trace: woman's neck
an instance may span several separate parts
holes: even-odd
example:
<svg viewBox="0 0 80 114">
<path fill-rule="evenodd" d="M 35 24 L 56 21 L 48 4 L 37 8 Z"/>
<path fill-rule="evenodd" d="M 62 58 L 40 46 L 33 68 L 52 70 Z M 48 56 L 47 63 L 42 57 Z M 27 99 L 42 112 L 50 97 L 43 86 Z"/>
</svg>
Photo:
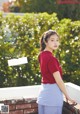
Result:
<svg viewBox="0 0 80 114">
<path fill-rule="evenodd" d="M 54 51 L 48 48 L 45 48 L 44 52 L 45 51 L 50 51 L 52 53 Z"/>
</svg>

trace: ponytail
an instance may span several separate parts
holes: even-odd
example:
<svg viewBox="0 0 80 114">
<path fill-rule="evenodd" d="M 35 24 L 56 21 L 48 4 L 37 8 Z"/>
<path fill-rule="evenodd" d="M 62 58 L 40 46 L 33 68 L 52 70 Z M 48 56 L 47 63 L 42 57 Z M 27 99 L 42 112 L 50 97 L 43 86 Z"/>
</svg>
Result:
<svg viewBox="0 0 80 114">
<path fill-rule="evenodd" d="M 42 35 L 40 43 L 40 51 L 43 51 L 45 49 L 46 45 L 44 41 L 44 36 Z"/>
</svg>

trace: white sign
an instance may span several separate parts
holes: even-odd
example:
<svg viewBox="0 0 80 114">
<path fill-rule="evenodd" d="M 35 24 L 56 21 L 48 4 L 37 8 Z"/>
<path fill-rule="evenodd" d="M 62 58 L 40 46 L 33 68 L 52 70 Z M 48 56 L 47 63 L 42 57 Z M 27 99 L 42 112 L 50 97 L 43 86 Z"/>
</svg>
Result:
<svg viewBox="0 0 80 114">
<path fill-rule="evenodd" d="M 21 58 L 8 60 L 8 65 L 11 66 L 15 66 L 28 63 L 27 57 L 23 57 Z"/>
<path fill-rule="evenodd" d="M 1 110 L 1 106 L 5 105 L 2 103 L 0 103 L 0 112 Z"/>
</svg>

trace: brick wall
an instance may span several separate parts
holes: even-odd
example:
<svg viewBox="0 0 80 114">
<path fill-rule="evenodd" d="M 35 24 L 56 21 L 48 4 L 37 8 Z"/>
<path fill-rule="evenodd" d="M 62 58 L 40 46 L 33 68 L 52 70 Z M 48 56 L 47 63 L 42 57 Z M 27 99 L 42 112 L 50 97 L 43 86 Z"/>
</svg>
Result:
<svg viewBox="0 0 80 114">
<path fill-rule="evenodd" d="M 37 96 L 38 96 L 41 85 L 36 85 L 34 86 L 18 87 L 2 88 L 0 88 L 0 103 L 3 103 L 5 105 L 9 105 L 9 114 L 38 114 L 38 111 L 37 106 L 38 108 L 36 101 Z M 79 104 L 75 106 L 77 107 L 76 108 L 80 110 L 80 86 L 78 86 L 74 84 L 70 83 L 66 83 L 67 90 L 71 98 L 75 99 L 75 101 Z M 8 100 L 11 99 L 13 100 Z M 5 112 L 4 114 L 6 114 Z M 7 100 L 4 100 L 5 99 Z"/>
<path fill-rule="evenodd" d="M 9 105 L 9 114 L 38 114 L 38 110 L 37 107 L 38 107 L 36 102 L 36 98 L 32 98 L 30 99 L 22 99 L 14 100 L 16 99 L 10 100 L 0 101 L 0 103 L 4 103 L 4 105 Z M 2 114 L 1 111 L 0 114 Z"/>
</svg>

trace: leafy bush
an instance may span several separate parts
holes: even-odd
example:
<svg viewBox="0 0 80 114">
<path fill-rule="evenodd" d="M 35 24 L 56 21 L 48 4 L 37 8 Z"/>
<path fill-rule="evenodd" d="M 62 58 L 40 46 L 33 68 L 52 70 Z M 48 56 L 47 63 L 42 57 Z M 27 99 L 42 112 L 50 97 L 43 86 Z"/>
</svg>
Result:
<svg viewBox="0 0 80 114">
<path fill-rule="evenodd" d="M 0 14 L 0 58 L 0 87 L 16 86 L 20 86 L 31 85 L 40 84 L 41 77 L 40 68 L 39 70 L 38 56 L 40 52 L 39 50 L 40 46 L 39 45 L 40 37 L 44 31 L 48 30 L 49 29 L 55 29 L 59 34 L 61 38 L 61 44 L 59 50 L 56 51 L 55 54 L 59 59 L 63 68 L 63 76 L 65 81 L 69 81 L 77 84 L 80 85 L 79 81 L 80 79 L 80 69 L 79 71 L 80 65 L 79 66 L 80 61 L 80 57 L 79 53 L 80 49 L 80 32 L 79 34 L 80 28 L 80 21 L 72 21 L 69 19 L 62 19 L 60 22 L 59 19 L 57 17 L 56 13 L 50 14 L 52 15 L 45 13 L 40 13 L 36 14 L 32 13 L 27 13 L 23 16 L 19 16 L 11 14 L 8 15 L 4 17 L 3 14 Z M 28 63 L 23 65 L 17 66 L 13 66 L 9 67 L 8 64 L 8 60 L 10 59 L 22 57 L 24 56 L 28 57 Z"/>
</svg>

